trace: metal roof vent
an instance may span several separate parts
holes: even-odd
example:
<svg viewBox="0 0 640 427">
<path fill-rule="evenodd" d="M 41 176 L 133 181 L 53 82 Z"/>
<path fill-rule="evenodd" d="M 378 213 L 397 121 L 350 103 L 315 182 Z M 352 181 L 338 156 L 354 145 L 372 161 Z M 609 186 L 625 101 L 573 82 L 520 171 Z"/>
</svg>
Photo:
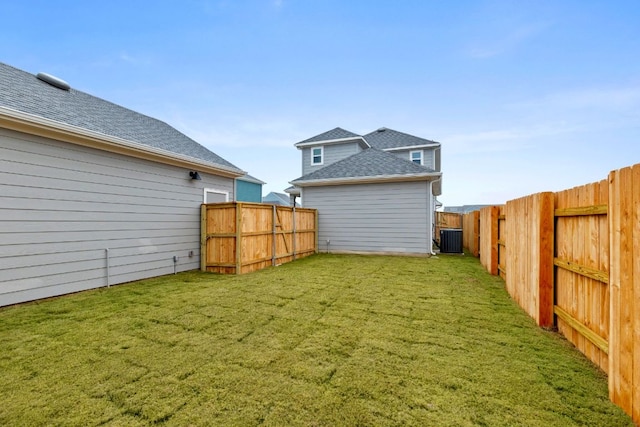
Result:
<svg viewBox="0 0 640 427">
<path fill-rule="evenodd" d="M 41 72 L 37 74 L 37 78 L 53 86 L 66 91 L 70 91 L 70 85 L 65 81 L 49 74 Z"/>
<path fill-rule="evenodd" d="M 387 129 L 383 127 L 382 127 L 378 129 L 377 128 L 377 132 L 383 132 Z"/>
</svg>

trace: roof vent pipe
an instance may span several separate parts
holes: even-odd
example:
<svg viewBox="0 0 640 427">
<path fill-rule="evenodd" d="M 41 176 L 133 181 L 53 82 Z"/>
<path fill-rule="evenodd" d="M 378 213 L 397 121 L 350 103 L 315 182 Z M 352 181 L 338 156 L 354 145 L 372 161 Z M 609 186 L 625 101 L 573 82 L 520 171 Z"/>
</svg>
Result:
<svg viewBox="0 0 640 427">
<path fill-rule="evenodd" d="M 66 91 L 70 91 L 70 85 L 65 81 L 49 74 L 40 72 L 42 73 L 38 73 L 36 77 L 40 80 L 45 82 L 53 86 Z"/>
</svg>

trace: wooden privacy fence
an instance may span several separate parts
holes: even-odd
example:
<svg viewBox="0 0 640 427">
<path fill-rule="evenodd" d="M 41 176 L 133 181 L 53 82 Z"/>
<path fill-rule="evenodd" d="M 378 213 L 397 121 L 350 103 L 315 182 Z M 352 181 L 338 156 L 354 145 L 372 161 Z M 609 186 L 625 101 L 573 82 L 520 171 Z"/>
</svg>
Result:
<svg viewBox="0 0 640 427">
<path fill-rule="evenodd" d="M 640 164 L 611 172 L 606 180 L 555 193 L 540 193 L 509 201 L 503 206 L 484 207 L 480 212 L 480 261 L 491 274 L 499 274 L 505 279 L 507 292 L 542 327 L 556 326 L 561 333 L 591 360 L 608 374 L 610 399 L 631 415 L 636 423 L 640 423 L 640 309 Z"/>
<path fill-rule="evenodd" d="M 462 220 L 462 227 L 463 231 L 462 235 L 463 239 L 463 248 L 467 249 L 471 254 L 477 257 L 479 255 L 480 243 L 480 211 L 473 211 L 463 215 Z"/>
<path fill-rule="evenodd" d="M 435 223 L 434 238 L 440 246 L 440 230 L 445 229 L 463 229 L 463 215 L 459 213 L 449 212 L 441 212 L 439 211 L 435 213 Z"/>
<path fill-rule="evenodd" d="M 201 271 L 229 274 L 242 274 L 277 265 L 310 255 L 317 252 L 317 210 L 263 204 L 231 202 L 229 203 L 201 204 Z"/>
</svg>

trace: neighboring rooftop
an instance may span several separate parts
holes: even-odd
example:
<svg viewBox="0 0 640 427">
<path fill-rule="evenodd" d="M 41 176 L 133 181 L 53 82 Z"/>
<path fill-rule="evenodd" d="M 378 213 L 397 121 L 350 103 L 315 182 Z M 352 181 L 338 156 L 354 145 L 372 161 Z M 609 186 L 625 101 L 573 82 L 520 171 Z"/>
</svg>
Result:
<svg viewBox="0 0 640 427">
<path fill-rule="evenodd" d="M 396 148 L 420 146 L 438 144 L 438 142 L 418 137 L 391 129 L 383 127 L 376 130 L 365 135 L 359 135 L 341 128 L 336 126 L 336 128 L 299 142 L 293 145 L 298 146 L 307 144 L 350 139 L 359 139 L 364 147 L 373 147 L 385 150 L 392 150 Z"/>
<path fill-rule="evenodd" d="M 262 202 L 272 204 L 283 206 L 290 206 L 291 203 L 289 195 L 275 192 L 271 192 L 262 198 Z"/>
<path fill-rule="evenodd" d="M 307 139 L 299 142 L 295 145 L 308 143 L 312 142 L 325 141 L 345 139 L 352 138 L 361 138 L 361 135 L 356 134 L 352 132 L 345 130 L 337 126 L 336 128 Z"/>
<path fill-rule="evenodd" d="M 105 135 L 118 138 L 215 164 L 233 172 L 242 172 L 239 168 L 196 142 L 164 122 L 77 90 L 72 87 L 68 89 L 57 87 L 38 78 L 34 75 L 0 62 L 0 107 L 4 107 L 64 124 L 73 126 Z"/>
<path fill-rule="evenodd" d="M 443 209 L 444 212 L 455 213 L 465 214 L 471 212 L 476 211 L 488 206 L 494 206 L 492 205 L 481 204 L 479 205 L 473 205 L 451 206 L 445 206 Z"/>
<path fill-rule="evenodd" d="M 242 181 L 254 183 L 263 185 L 266 184 L 265 182 L 248 174 L 246 174 L 242 176 L 237 178 L 238 180 L 242 180 Z"/>
<path fill-rule="evenodd" d="M 440 144 L 434 141 L 418 137 L 408 134 L 383 127 L 373 132 L 367 134 L 362 137 L 373 147 L 380 149 L 390 149 L 402 147 L 419 146 L 436 144 Z"/>
</svg>

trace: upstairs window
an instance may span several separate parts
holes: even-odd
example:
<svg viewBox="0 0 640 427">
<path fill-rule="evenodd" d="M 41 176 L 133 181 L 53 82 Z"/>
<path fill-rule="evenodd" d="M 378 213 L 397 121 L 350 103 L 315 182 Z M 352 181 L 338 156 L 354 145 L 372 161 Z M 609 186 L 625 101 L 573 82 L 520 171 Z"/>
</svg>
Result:
<svg viewBox="0 0 640 427">
<path fill-rule="evenodd" d="M 315 147 L 311 149 L 311 165 L 322 165 L 323 163 L 323 147 Z"/>
<path fill-rule="evenodd" d="M 421 151 L 411 151 L 410 154 L 410 160 L 414 163 L 418 164 L 419 165 L 423 165 L 423 151 L 419 150 Z"/>
</svg>

